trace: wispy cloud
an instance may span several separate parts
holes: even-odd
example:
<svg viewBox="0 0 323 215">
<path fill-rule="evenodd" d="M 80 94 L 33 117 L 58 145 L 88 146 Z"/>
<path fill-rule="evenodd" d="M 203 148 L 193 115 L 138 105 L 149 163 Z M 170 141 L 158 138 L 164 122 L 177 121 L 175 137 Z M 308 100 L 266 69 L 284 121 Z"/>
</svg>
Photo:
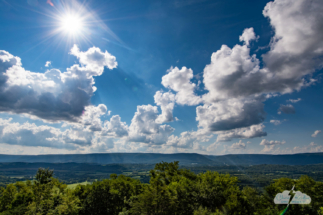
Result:
<svg viewBox="0 0 323 215">
<path fill-rule="evenodd" d="M 49 67 L 51 65 L 51 61 L 46 61 L 45 66 L 45 67 Z"/>
<path fill-rule="evenodd" d="M 299 98 L 297 99 L 291 99 L 287 100 L 287 102 L 296 103 L 302 100 L 303 99 Z"/>
<path fill-rule="evenodd" d="M 317 130 L 310 136 L 315 137 L 322 132 L 320 131 L 322 130 Z"/>
</svg>

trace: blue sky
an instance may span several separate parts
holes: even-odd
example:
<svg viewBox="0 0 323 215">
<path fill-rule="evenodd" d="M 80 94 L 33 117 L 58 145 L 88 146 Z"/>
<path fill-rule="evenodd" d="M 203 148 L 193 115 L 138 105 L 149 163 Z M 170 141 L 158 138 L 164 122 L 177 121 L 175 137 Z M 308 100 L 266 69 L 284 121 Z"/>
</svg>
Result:
<svg viewBox="0 0 323 215">
<path fill-rule="evenodd" d="M 1 27 L 0 42 L 0 151 L 4 154 L 90 153 L 95 152 L 158 152 L 162 153 L 191 152 L 207 154 L 262 153 L 280 154 L 281 153 L 323 152 L 323 136 L 321 132 L 323 126 L 322 95 L 323 85 L 321 79 L 323 60 L 322 1 L 316 0 L 309 2 L 305 0 L 245 1 L 184 0 L 166 1 L 112 1 L 94 0 L 90 1 L 36 0 L 0 0 L 0 23 Z"/>
</svg>

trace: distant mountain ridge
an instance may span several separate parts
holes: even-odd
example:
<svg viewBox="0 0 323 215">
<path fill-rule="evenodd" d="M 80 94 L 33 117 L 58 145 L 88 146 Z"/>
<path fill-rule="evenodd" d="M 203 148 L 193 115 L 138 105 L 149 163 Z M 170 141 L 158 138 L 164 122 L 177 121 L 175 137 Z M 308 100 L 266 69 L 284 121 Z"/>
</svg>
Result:
<svg viewBox="0 0 323 215">
<path fill-rule="evenodd" d="M 319 164 L 323 164 L 323 153 L 303 153 L 299 154 L 285 154 L 279 155 L 257 154 L 233 154 L 217 156 L 209 155 L 204 156 L 218 163 L 221 163 L 229 165 L 254 165 L 267 164 L 290 165 L 302 165 Z"/>
<path fill-rule="evenodd" d="M 80 163 L 113 164 L 120 164 L 125 163 L 129 164 L 133 163 L 152 164 L 157 163 L 162 161 L 166 162 L 179 161 L 181 165 L 190 165 L 194 164 L 201 165 L 250 165 L 269 164 L 292 165 L 306 165 L 323 163 L 323 153 L 313 153 L 293 154 L 279 155 L 257 154 L 234 154 L 214 156 L 215 155 L 205 155 L 194 153 L 180 153 L 170 154 L 148 153 L 100 153 L 96 154 L 67 154 L 45 155 L 0 155 L 0 163 L 24 162 L 33 163 L 45 162 L 48 163 L 67 163 L 71 162 Z"/>
<path fill-rule="evenodd" d="M 96 154 L 78 154 L 56 155 L 0 155 L 0 163 L 5 162 L 25 162 L 32 163 L 36 162 L 57 163 L 66 163 L 70 162 L 81 163 L 114 164 L 126 163 L 130 164 L 133 163 L 137 163 L 150 164 L 157 163 L 162 161 L 166 162 L 179 161 L 182 165 L 195 164 L 202 164 L 206 165 L 209 164 L 213 165 L 217 162 L 202 155 L 193 153 L 194 154 L 186 153 L 170 154 L 148 153 L 98 153 Z"/>
</svg>

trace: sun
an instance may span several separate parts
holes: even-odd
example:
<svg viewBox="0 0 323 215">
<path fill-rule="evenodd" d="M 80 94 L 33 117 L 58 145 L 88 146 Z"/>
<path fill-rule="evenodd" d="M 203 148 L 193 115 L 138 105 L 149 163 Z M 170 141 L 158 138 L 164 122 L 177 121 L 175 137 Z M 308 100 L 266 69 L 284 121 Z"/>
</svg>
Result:
<svg viewBox="0 0 323 215">
<path fill-rule="evenodd" d="M 77 35 L 78 34 L 82 31 L 83 27 L 83 21 L 81 17 L 75 14 L 67 14 L 63 16 L 62 16 L 60 20 L 60 22 L 61 30 L 69 34 Z"/>
</svg>

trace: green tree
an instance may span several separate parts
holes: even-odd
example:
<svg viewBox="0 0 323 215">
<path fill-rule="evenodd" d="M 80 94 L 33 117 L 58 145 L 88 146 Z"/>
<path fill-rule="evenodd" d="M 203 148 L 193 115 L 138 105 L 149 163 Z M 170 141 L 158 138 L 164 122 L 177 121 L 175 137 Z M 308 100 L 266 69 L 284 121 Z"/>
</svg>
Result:
<svg viewBox="0 0 323 215">
<path fill-rule="evenodd" d="M 321 207 L 318 211 L 318 215 L 323 215 L 323 207 Z"/>
<path fill-rule="evenodd" d="M 13 184 L 8 184 L 5 189 L 3 188 L 1 188 L 0 205 L 0 212 L 4 211 L 9 210 L 12 208 L 12 203 L 14 200 L 17 193 L 17 187 Z"/>
<path fill-rule="evenodd" d="M 134 214 L 143 214 L 162 215 L 173 214 L 176 209 L 175 205 L 176 201 L 175 191 L 168 186 L 169 185 L 177 180 L 179 176 L 180 172 L 178 168 L 178 162 L 174 162 L 170 163 L 162 162 L 163 163 L 156 164 L 154 170 L 150 170 L 150 184 L 144 187 L 143 191 L 132 203 L 132 207 L 131 212 Z"/>
<path fill-rule="evenodd" d="M 323 205 L 323 183 L 314 181 L 313 179 L 307 176 L 302 176 L 297 180 L 295 180 L 286 178 L 282 178 L 278 179 L 273 183 L 266 188 L 266 192 L 264 196 L 268 195 L 267 197 L 267 201 L 270 202 L 272 206 L 268 206 L 267 210 L 274 208 L 279 211 L 282 211 L 287 205 L 272 205 L 273 200 L 277 194 L 282 192 L 285 190 L 291 190 L 294 185 L 294 190 L 300 191 L 305 194 L 311 197 L 311 203 L 308 205 L 290 205 L 288 210 L 286 214 L 307 214 L 311 215 L 317 214 L 320 209 Z M 293 198 L 293 194 L 292 193 L 291 199 Z"/>
</svg>

